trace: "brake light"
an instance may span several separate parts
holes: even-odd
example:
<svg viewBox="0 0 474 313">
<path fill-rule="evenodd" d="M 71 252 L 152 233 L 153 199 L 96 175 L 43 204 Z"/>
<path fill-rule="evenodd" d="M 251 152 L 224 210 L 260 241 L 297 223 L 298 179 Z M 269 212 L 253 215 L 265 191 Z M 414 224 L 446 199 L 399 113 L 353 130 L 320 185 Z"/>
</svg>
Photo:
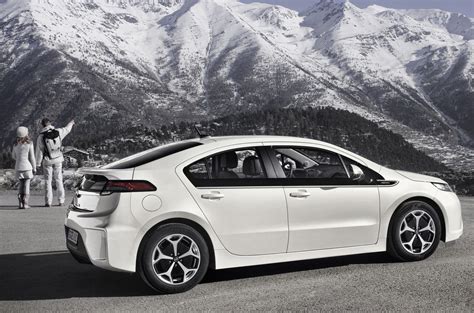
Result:
<svg viewBox="0 0 474 313">
<path fill-rule="evenodd" d="M 154 185 L 147 181 L 121 180 L 120 181 L 116 180 L 109 180 L 105 185 L 101 193 L 105 195 L 113 193 L 130 192 L 140 192 L 155 191 L 158 189 Z"/>
</svg>

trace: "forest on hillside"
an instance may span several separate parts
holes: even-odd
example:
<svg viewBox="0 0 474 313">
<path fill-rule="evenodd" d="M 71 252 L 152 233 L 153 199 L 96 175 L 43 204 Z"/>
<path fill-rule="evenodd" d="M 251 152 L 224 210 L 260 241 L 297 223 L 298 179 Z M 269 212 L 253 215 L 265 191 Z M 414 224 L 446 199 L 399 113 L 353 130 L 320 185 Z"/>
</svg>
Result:
<svg viewBox="0 0 474 313">
<path fill-rule="evenodd" d="M 376 124 L 365 119 L 356 114 L 345 111 L 328 108 L 297 109 L 282 109 L 263 110 L 229 115 L 225 117 L 209 121 L 201 121 L 202 129 L 213 136 L 234 135 L 281 135 L 311 138 L 328 142 L 340 146 L 374 161 L 392 168 L 416 171 L 446 171 L 446 167 L 415 148 L 401 136 L 380 127 Z M 138 125 L 128 127 L 120 127 L 121 123 L 116 123 L 110 127 L 108 132 L 100 133 L 95 133 L 93 125 L 76 128 L 74 135 L 70 140 L 71 144 L 82 149 L 94 148 L 95 153 L 122 157 L 151 148 L 163 143 L 197 137 L 194 127 L 195 123 L 185 122 L 160 125 L 156 128 L 151 128 Z"/>
<path fill-rule="evenodd" d="M 212 136 L 237 135 L 279 135 L 303 137 L 325 141 L 342 147 L 390 168 L 426 173 L 441 177 L 456 186 L 459 193 L 464 194 L 474 194 L 474 173 L 463 173 L 455 172 L 415 148 L 401 136 L 378 126 L 376 123 L 367 120 L 354 113 L 330 108 L 313 108 L 301 109 L 291 108 L 289 109 L 269 109 L 230 115 L 222 118 L 200 122 L 202 131 Z M 93 157 L 108 162 L 170 142 L 197 137 L 195 123 L 187 122 L 172 123 L 159 125 L 155 128 L 146 127 L 142 125 L 128 125 L 125 120 L 112 118 L 108 120 L 96 119 L 89 120 L 78 125 L 63 144 L 86 150 L 92 151 Z M 3 151 L 0 155 L 0 168 L 12 168 L 14 164 L 9 151 Z"/>
<path fill-rule="evenodd" d="M 367 120 L 354 113 L 330 108 L 314 108 L 302 109 L 291 108 L 283 109 L 260 110 L 256 111 L 229 115 L 225 117 L 209 121 L 200 122 L 203 130 L 213 136 L 232 135 L 281 135 L 311 138 L 328 142 L 340 146 L 374 161 L 392 168 L 415 171 L 447 171 L 446 167 L 415 148 L 401 136 L 380 127 L 375 123 Z M 154 147 L 163 143 L 196 137 L 194 127 L 195 123 L 185 122 L 165 124 L 152 128 L 139 125 L 127 125 L 125 121 L 106 120 L 99 119 L 86 121 L 75 127 L 70 136 L 65 139 L 64 145 L 71 145 L 85 150 L 90 148 L 96 155 L 107 155 L 113 158 L 119 158 Z M 11 168 L 13 164 L 8 151 L 4 151 L 0 156 L 0 168 Z M 102 127 L 107 123 L 110 127 Z"/>
</svg>

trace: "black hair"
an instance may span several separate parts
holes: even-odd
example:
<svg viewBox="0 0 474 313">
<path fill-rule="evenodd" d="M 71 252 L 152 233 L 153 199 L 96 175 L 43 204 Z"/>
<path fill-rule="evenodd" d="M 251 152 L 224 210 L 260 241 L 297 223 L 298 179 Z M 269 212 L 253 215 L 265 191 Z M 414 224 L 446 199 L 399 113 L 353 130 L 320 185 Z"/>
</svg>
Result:
<svg viewBox="0 0 474 313">
<path fill-rule="evenodd" d="M 48 118 L 43 118 L 41 122 L 42 126 L 44 127 L 48 126 L 51 122 Z"/>
</svg>

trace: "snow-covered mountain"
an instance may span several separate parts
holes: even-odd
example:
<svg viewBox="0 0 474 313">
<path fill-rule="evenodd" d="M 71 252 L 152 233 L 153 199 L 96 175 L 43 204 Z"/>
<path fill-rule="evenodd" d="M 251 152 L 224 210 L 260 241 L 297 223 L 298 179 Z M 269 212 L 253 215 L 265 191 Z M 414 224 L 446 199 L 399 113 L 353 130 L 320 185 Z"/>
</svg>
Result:
<svg viewBox="0 0 474 313">
<path fill-rule="evenodd" d="M 154 126 L 173 120 L 212 118 L 234 112 L 262 107 L 313 106 L 330 106 L 355 112 L 403 135 L 418 147 L 452 166 L 464 160 L 471 169 L 474 163 L 472 149 L 474 130 L 473 54 L 474 48 L 473 20 L 463 15 L 436 10 L 397 10 L 374 6 L 362 9 L 345 0 L 320 0 L 302 14 L 280 6 L 258 3 L 246 4 L 231 0 L 0 0 L 0 128 L 3 148 L 10 131 L 19 123 L 33 125 L 46 115 L 60 122 L 75 116 L 78 120 L 93 120 L 97 127 L 138 123 Z"/>
</svg>

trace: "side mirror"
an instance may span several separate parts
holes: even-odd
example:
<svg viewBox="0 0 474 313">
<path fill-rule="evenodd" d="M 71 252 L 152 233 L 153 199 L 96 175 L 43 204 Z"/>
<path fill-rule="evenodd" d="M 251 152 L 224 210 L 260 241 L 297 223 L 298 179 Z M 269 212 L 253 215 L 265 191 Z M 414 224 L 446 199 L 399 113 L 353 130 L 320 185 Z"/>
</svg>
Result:
<svg viewBox="0 0 474 313">
<path fill-rule="evenodd" d="M 354 181 L 362 181 L 365 177 L 365 175 L 362 169 L 356 165 L 352 164 L 351 165 L 352 171 L 351 175 L 351 179 Z"/>
</svg>

